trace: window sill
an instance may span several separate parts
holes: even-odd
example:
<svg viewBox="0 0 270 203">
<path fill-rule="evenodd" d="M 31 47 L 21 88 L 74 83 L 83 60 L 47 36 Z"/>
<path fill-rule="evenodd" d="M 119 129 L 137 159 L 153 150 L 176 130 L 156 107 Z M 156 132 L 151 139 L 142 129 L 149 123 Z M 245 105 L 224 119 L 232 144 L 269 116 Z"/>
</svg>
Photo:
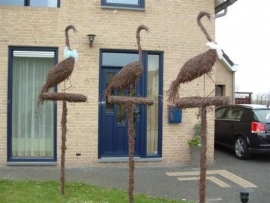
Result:
<svg viewBox="0 0 270 203">
<path fill-rule="evenodd" d="M 113 6 L 101 6 L 102 9 L 107 9 L 122 10 L 128 10 L 141 11 L 145 11 L 145 8 L 139 8 L 127 7 Z"/>
<path fill-rule="evenodd" d="M 19 162 L 15 161 L 17 162 L 7 162 L 7 166 L 53 166 L 57 165 L 57 162 Z"/>
<path fill-rule="evenodd" d="M 129 160 L 129 158 L 127 157 L 115 157 L 113 158 L 109 157 L 105 157 L 107 158 L 102 158 L 98 159 L 98 162 L 101 163 L 117 162 L 128 162 Z M 155 158 L 144 158 L 134 157 L 134 161 L 137 162 L 161 162 L 163 159 L 159 157 Z"/>
</svg>

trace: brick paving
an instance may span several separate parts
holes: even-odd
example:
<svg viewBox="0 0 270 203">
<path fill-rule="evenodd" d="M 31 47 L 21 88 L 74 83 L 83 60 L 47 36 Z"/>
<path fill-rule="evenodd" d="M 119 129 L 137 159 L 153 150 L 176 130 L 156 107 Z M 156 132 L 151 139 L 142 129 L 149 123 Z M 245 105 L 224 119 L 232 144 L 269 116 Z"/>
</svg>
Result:
<svg viewBox="0 0 270 203">
<path fill-rule="evenodd" d="M 215 151 L 215 162 L 208 167 L 206 186 L 207 184 L 207 203 L 240 203 L 239 192 L 244 191 L 251 193 L 249 203 L 270 203 L 270 155 L 257 155 L 246 161 L 236 159 L 230 151 L 219 148 Z M 160 167 L 137 167 L 135 170 L 135 192 L 153 196 L 174 199 L 183 199 L 196 201 L 198 198 L 198 185 L 199 173 L 198 168 L 192 168 L 188 166 L 164 166 Z M 67 181 L 72 181 L 83 182 L 109 188 L 118 188 L 126 190 L 128 181 L 128 167 L 121 167 L 104 166 L 100 167 L 67 168 L 66 173 Z M 15 166 L 11 167 L 0 167 L 0 177 L 10 179 L 54 180 L 59 180 L 60 175 L 60 171 L 59 167 L 22 167 Z"/>
</svg>

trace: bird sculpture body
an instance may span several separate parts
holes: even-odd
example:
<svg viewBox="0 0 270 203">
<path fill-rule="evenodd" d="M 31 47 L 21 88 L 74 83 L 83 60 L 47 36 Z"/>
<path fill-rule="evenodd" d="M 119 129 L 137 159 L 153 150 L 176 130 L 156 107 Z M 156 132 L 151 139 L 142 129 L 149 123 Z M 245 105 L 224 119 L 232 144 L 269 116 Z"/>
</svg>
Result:
<svg viewBox="0 0 270 203">
<path fill-rule="evenodd" d="M 111 96 L 113 90 L 116 89 L 121 90 L 125 88 L 130 86 L 135 85 L 136 81 L 139 79 L 143 72 L 142 54 L 142 50 L 140 42 L 140 31 L 144 29 L 148 32 L 149 28 L 144 25 L 140 25 L 137 29 L 136 34 L 137 43 L 138 47 L 139 59 L 138 61 L 132 62 L 123 67 L 112 79 L 105 92 L 106 99 L 109 103 L 108 99 L 110 95 Z"/>
<path fill-rule="evenodd" d="M 75 58 L 71 56 L 58 63 L 48 72 L 46 81 L 41 90 L 39 97 L 39 101 L 43 103 L 42 94 L 49 91 L 49 89 L 59 84 L 69 78 L 73 71 L 75 62 Z M 65 29 L 66 46 L 66 50 L 71 52 L 71 50 L 69 40 L 68 32 L 71 28 L 74 32 L 78 32 L 77 31 L 73 25 L 68 25 Z"/>
<path fill-rule="evenodd" d="M 174 102 L 176 98 L 180 97 L 179 96 L 178 90 L 180 86 L 181 83 L 186 83 L 191 81 L 203 75 L 212 71 L 212 68 L 217 58 L 217 50 L 213 49 L 209 49 L 209 50 L 194 57 L 185 62 L 178 74 L 176 79 L 172 82 L 170 87 L 168 91 L 167 90 L 168 97 L 168 101 L 170 102 Z M 198 16 L 197 17 L 197 22 L 202 31 L 205 35 L 209 43 L 214 43 L 204 27 L 201 22 L 201 18 L 206 15 L 210 21 L 210 19 L 211 15 L 209 13 L 205 12 L 200 12 Z"/>
</svg>

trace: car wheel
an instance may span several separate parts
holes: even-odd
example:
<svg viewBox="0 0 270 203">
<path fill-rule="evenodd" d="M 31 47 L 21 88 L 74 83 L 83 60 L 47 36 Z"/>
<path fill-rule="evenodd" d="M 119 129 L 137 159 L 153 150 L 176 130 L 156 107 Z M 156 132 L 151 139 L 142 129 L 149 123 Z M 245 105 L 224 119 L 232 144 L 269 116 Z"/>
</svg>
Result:
<svg viewBox="0 0 270 203">
<path fill-rule="evenodd" d="M 250 156 L 249 151 L 248 153 L 247 143 L 245 139 L 241 136 L 240 136 L 236 138 L 234 145 L 235 156 L 240 159 L 248 159 Z"/>
</svg>

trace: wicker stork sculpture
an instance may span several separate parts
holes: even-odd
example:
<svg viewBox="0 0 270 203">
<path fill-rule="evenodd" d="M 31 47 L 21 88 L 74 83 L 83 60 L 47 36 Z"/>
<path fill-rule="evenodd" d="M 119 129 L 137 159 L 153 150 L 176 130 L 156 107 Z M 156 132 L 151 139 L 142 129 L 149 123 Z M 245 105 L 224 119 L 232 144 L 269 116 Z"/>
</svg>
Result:
<svg viewBox="0 0 270 203">
<path fill-rule="evenodd" d="M 168 97 L 168 101 L 170 104 L 168 109 L 171 110 L 171 107 L 182 109 L 189 108 L 199 108 L 199 112 L 201 123 L 201 142 L 200 165 L 200 171 L 199 194 L 199 203 L 205 203 L 206 193 L 206 183 L 205 185 L 206 177 L 207 166 L 206 164 L 207 160 L 206 156 L 207 152 L 207 111 L 206 107 L 214 105 L 218 106 L 228 104 L 230 100 L 229 101 L 229 97 L 201 97 L 197 96 L 193 97 L 187 97 L 179 98 L 179 88 L 181 83 L 186 83 L 191 81 L 205 74 L 209 74 L 212 70 L 213 65 L 216 61 L 217 57 L 222 58 L 222 52 L 216 43 L 214 43 L 204 27 L 201 22 L 201 18 L 206 15 L 210 21 L 211 15 L 208 13 L 203 11 L 198 14 L 197 18 L 197 22 L 202 31 L 205 35 L 208 41 L 207 45 L 211 48 L 209 50 L 194 57 L 185 62 L 177 76 L 177 78 L 172 82 L 170 87 L 167 93 Z"/>
<path fill-rule="evenodd" d="M 78 56 L 76 50 L 71 51 L 70 45 L 68 32 L 71 28 L 74 32 L 77 32 L 76 28 L 72 25 L 68 25 L 65 29 L 65 43 L 66 41 L 65 55 L 67 58 L 62 61 L 58 63 L 49 71 L 47 75 L 47 79 L 41 90 L 39 98 L 39 103 L 42 103 L 44 99 L 42 95 L 44 93 L 48 92 L 49 88 L 51 88 L 55 86 L 68 79 L 71 75 L 74 69 L 75 60 Z"/>
<path fill-rule="evenodd" d="M 105 96 L 108 103 L 115 103 L 125 105 L 127 109 L 128 125 L 128 134 L 129 166 L 129 185 L 128 189 L 129 199 L 129 203 L 134 203 L 134 198 L 133 194 L 134 188 L 134 168 L 135 168 L 133 156 L 134 154 L 135 144 L 134 135 L 135 137 L 134 119 L 133 114 L 135 105 L 151 105 L 155 102 L 149 99 L 141 97 L 121 96 L 112 96 L 112 91 L 115 89 L 121 90 L 127 88 L 135 87 L 136 82 L 141 76 L 143 72 L 142 54 L 142 50 L 140 42 L 140 31 L 144 29 L 144 30 L 149 31 L 148 27 L 144 25 L 140 25 L 137 29 L 136 34 L 139 56 L 139 61 L 137 61 L 130 63 L 125 66 L 113 77 L 111 82 L 108 86 L 105 92 Z"/>
<path fill-rule="evenodd" d="M 66 49 L 65 47 L 64 56 L 67 58 L 58 63 L 48 72 L 46 81 L 42 88 L 38 98 L 38 104 L 43 104 L 44 100 L 59 101 L 63 101 L 62 112 L 61 128 L 62 132 L 61 141 L 62 141 L 61 146 L 61 176 L 60 181 L 61 194 L 64 195 L 65 191 L 65 157 L 66 145 L 67 123 L 67 102 L 86 102 L 88 98 L 84 95 L 71 93 L 66 93 L 64 88 L 63 92 L 48 92 L 50 88 L 54 87 L 69 78 L 73 72 L 75 61 L 78 57 L 77 50 L 71 50 L 69 40 L 68 31 L 72 28 L 74 32 L 78 32 L 73 25 L 68 25 L 65 29 Z"/>
<path fill-rule="evenodd" d="M 203 75 L 204 74 L 211 72 L 213 66 L 216 61 L 217 57 L 221 58 L 223 53 L 221 49 L 213 41 L 204 27 L 201 22 L 201 18 L 205 16 L 210 20 L 212 16 L 208 13 L 203 11 L 198 14 L 197 18 L 197 22 L 202 31 L 206 37 L 208 41 L 207 45 L 211 47 L 210 48 L 209 50 L 194 57 L 185 62 L 180 71 L 178 74 L 177 78 L 172 82 L 170 87 L 168 91 L 167 90 L 168 97 L 168 101 L 174 103 L 175 99 L 179 97 L 179 95 L 178 91 L 181 83 L 186 83 L 191 81 Z"/>
<path fill-rule="evenodd" d="M 116 89 L 122 90 L 128 87 L 135 86 L 136 81 L 140 78 L 143 72 L 142 55 L 142 50 L 140 40 L 140 32 L 141 30 L 145 30 L 146 32 L 150 31 L 148 27 L 144 25 L 140 25 L 137 29 L 136 34 L 137 44 L 138 48 L 139 60 L 128 64 L 125 66 L 113 77 L 111 82 L 107 88 L 105 94 L 107 99 L 109 103 L 111 102 L 109 98 L 111 95 L 113 90 Z"/>
</svg>

